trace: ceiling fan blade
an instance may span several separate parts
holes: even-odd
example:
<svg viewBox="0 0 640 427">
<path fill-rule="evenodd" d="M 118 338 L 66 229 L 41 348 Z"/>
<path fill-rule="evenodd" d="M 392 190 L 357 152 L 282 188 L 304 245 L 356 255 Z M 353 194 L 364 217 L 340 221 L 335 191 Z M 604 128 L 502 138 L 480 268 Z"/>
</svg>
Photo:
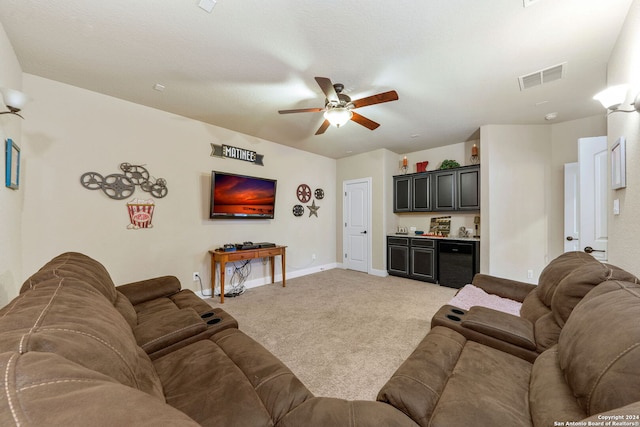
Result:
<svg viewBox="0 0 640 427">
<path fill-rule="evenodd" d="M 315 134 L 315 135 L 319 135 L 324 133 L 330 125 L 329 121 L 325 119 Z"/>
<path fill-rule="evenodd" d="M 371 130 L 374 130 L 380 126 L 380 124 L 369 119 L 357 113 L 352 111 L 353 115 L 352 114 L 351 120 Z"/>
<path fill-rule="evenodd" d="M 323 108 L 304 108 L 306 109 L 302 109 L 282 110 L 277 111 L 281 114 L 297 113 L 306 112 L 320 112 L 326 110 Z"/>
<path fill-rule="evenodd" d="M 331 102 L 339 102 L 339 98 L 331 81 L 329 78 L 321 77 L 315 77 L 315 79 L 325 95 L 327 100 Z"/>
<path fill-rule="evenodd" d="M 358 100 L 352 101 L 354 108 L 358 108 L 370 105 L 382 103 L 392 101 L 399 100 L 398 96 L 397 91 L 393 90 L 387 92 L 381 93 L 360 99 Z"/>
</svg>

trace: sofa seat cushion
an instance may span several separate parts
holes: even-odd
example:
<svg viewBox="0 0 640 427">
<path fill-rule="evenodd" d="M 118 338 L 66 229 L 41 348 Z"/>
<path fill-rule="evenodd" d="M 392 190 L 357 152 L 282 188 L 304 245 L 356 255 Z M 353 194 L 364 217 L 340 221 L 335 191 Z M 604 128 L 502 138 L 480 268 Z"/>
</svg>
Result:
<svg viewBox="0 0 640 427">
<path fill-rule="evenodd" d="M 410 356 L 399 368 L 378 394 L 377 400 L 389 403 L 409 416 L 421 426 L 462 426 L 467 425 L 490 426 L 506 425 L 513 426 L 531 426 L 527 396 L 532 364 L 517 357 L 466 339 L 461 335 L 445 327 L 436 327 L 430 331 Z"/>
<path fill-rule="evenodd" d="M 207 326 L 204 320 L 192 309 L 184 309 L 165 312 L 160 312 L 155 314 L 155 316 L 148 316 L 147 321 L 134 327 L 133 330 L 136 340 L 139 346 L 148 353 L 152 353 L 200 333 L 206 330 Z"/>
<path fill-rule="evenodd" d="M 225 329 L 207 340 L 198 341 L 155 360 L 154 365 L 163 385 L 167 403 L 184 412 L 199 423 L 206 425 L 243 426 L 242 427 L 275 425 L 287 413 L 312 396 L 310 392 L 284 364 L 255 341 L 237 329 Z"/>
<path fill-rule="evenodd" d="M 560 421 L 570 420 L 575 421 L 582 420 L 586 415 L 568 385 L 561 370 L 558 357 L 558 350 L 557 345 L 543 353 L 535 360 L 532 371 L 530 385 L 529 396 L 531 417 L 535 426 L 551 426 Z"/>
<path fill-rule="evenodd" d="M 121 384 L 110 377 L 72 362 L 56 354 L 45 352 L 6 352 L 0 354 L 0 386 L 2 390 L 0 401 L 0 426 L 97 426 L 161 426 L 194 427 L 199 425 L 186 415 L 149 394 Z"/>
<path fill-rule="evenodd" d="M 363 401 L 350 401 L 342 399 L 323 397 L 314 397 L 304 402 L 288 414 L 278 423 L 278 427 L 318 427 L 337 426 L 360 427 L 370 426 L 383 427 L 416 427 L 415 423 L 403 413 L 388 405 L 381 402 Z"/>
<path fill-rule="evenodd" d="M 54 278 L 37 283 L 35 287 L 22 293 L 0 312 L 0 352 L 14 351 L 23 354 L 30 352 L 45 352 L 54 353 L 87 368 L 109 376 L 121 384 L 138 389 L 164 400 L 161 383 L 148 356 L 137 344 L 130 326 L 110 302 L 90 284 L 77 278 Z"/>
</svg>

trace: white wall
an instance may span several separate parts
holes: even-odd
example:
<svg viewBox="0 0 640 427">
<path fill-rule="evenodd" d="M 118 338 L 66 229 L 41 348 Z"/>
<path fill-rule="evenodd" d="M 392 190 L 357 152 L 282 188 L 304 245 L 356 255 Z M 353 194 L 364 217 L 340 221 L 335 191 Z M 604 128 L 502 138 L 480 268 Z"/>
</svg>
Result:
<svg viewBox="0 0 640 427">
<path fill-rule="evenodd" d="M 637 240 L 640 235 L 640 222 L 637 217 L 640 210 L 640 170 L 637 166 L 640 161 L 640 114 L 635 113 L 613 113 L 608 116 L 608 137 L 609 149 L 621 135 L 626 138 L 626 188 L 609 192 L 609 217 L 608 228 L 609 232 L 608 257 L 609 262 L 626 269 L 640 276 L 640 245 Z M 628 104 L 634 101 L 635 95 L 640 92 L 640 0 L 634 0 L 608 63 L 608 86 L 626 83 L 630 85 L 626 102 L 621 108 L 628 109 L 633 108 Z M 620 199 L 620 216 L 614 216 L 611 208 L 614 199 Z"/>
<path fill-rule="evenodd" d="M 206 289 L 210 281 L 210 259 L 208 251 L 225 243 L 248 241 L 269 241 L 287 246 L 287 277 L 320 270 L 320 266 L 335 266 L 336 164 L 334 160 L 189 119 L 35 76 L 24 74 L 24 89 L 33 97 L 24 126 L 23 156 L 24 160 L 23 260 L 25 277 L 30 275 L 46 261 L 64 251 L 78 251 L 86 253 L 104 264 L 117 284 L 165 274 L 176 275 L 185 287 L 198 291 L 200 286 L 192 281 L 192 272 L 200 271 Z M 213 170 L 278 179 L 275 220 L 208 220 L 210 173 Z M 80 183 L 80 175 L 90 171 L 106 175 L 120 172 L 119 165 L 124 162 L 145 165 L 153 177 L 166 179 L 169 191 L 166 198 L 154 198 L 156 205 L 152 229 L 128 230 L 127 200 L 113 200 L 101 192 L 85 189 Z M 296 190 L 301 183 L 325 190 L 325 198 L 315 202 L 320 208 L 317 216 L 293 217 L 292 208 L 297 203 Z M 211 143 L 232 145 L 264 154 L 264 167 L 237 160 L 210 157 Z M 269 267 L 256 260 L 250 282 L 261 284 L 269 281 Z M 137 188 L 132 197 L 147 198 L 151 195 Z M 277 262 L 276 275 L 282 273 Z"/>
<path fill-rule="evenodd" d="M 2 160 L 0 190 L 0 261 L 0 306 L 3 306 L 17 294 L 22 282 L 22 240 L 21 229 L 22 220 L 21 216 L 24 197 L 24 189 L 13 190 L 5 187 L 5 140 L 10 137 L 22 150 L 23 144 L 21 133 L 22 119 L 12 115 L 0 115 L 0 136 L 2 152 L 0 156 Z M 22 71 L 12 47 L 1 23 L 0 26 L 0 86 L 18 90 L 22 89 Z M 0 105 L 4 111 L 4 104 Z M 22 176 L 20 181 L 25 182 Z"/>
</svg>

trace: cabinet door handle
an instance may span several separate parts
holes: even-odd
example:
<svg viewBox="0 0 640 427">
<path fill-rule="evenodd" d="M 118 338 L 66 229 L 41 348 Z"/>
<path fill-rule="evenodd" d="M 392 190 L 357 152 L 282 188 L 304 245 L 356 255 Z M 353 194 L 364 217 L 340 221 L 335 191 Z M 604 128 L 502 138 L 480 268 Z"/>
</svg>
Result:
<svg viewBox="0 0 640 427">
<path fill-rule="evenodd" d="M 571 236 L 567 236 L 566 239 L 568 241 L 576 241 L 580 239 L 576 238 L 575 238 Z"/>
<path fill-rule="evenodd" d="M 367 234 L 367 231 L 365 230 L 360 233 L 362 234 Z"/>
</svg>

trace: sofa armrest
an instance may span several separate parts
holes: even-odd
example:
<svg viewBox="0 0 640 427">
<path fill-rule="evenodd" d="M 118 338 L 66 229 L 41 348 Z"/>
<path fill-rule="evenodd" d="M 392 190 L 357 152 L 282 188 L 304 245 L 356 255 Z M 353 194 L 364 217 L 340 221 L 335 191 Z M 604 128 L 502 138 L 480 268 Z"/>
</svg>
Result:
<svg viewBox="0 0 640 427">
<path fill-rule="evenodd" d="M 474 277 L 472 283 L 475 286 L 482 289 L 487 293 L 497 295 L 501 297 L 511 299 L 522 303 L 527 295 L 536 288 L 536 285 L 509 279 L 478 273 Z"/>
<path fill-rule="evenodd" d="M 473 306 L 467 313 L 462 321 L 462 327 L 466 328 L 530 350 L 535 350 L 536 346 L 534 332 L 534 327 L 532 323 L 526 319 L 499 311 L 479 306 Z"/>
<path fill-rule="evenodd" d="M 138 345 L 149 354 L 198 334 L 206 330 L 207 326 L 200 316 L 191 308 L 184 309 L 167 312 L 163 311 L 143 323 L 136 326 L 133 330 Z"/>
<path fill-rule="evenodd" d="M 158 298 L 165 297 L 175 294 L 181 290 L 181 285 L 178 279 L 174 276 L 163 276 L 117 286 L 116 289 L 126 296 L 134 306 L 135 305 Z"/>
</svg>

